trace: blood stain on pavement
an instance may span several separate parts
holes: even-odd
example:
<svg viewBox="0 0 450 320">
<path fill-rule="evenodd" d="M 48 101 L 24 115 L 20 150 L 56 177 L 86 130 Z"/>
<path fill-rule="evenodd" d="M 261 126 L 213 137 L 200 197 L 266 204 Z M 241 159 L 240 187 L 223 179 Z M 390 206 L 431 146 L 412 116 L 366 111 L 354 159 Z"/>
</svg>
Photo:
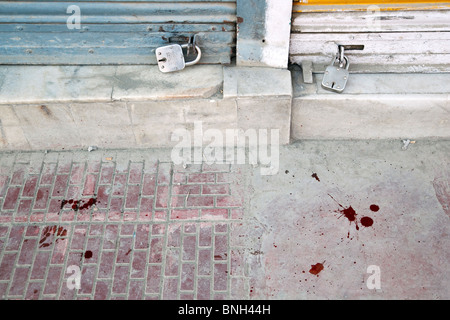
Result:
<svg viewBox="0 0 450 320">
<path fill-rule="evenodd" d="M 63 227 L 61 226 L 59 227 L 55 225 L 53 226 L 48 226 L 43 229 L 42 235 L 43 235 L 39 242 L 39 247 L 41 248 L 50 246 L 50 245 L 53 241 L 54 236 L 65 237 L 67 234 L 67 230 Z"/>
<path fill-rule="evenodd" d="M 360 230 L 359 229 L 358 221 L 356 217 L 357 215 L 356 211 L 351 207 L 353 206 L 345 207 L 342 205 L 335 199 L 329 194 L 328 195 L 342 208 L 337 211 L 342 215 L 340 216 L 344 216 L 351 222 L 355 222 L 356 228 L 356 230 Z M 360 219 L 360 221 L 361 225 L 365 227 L 370 227 L 372 226 L 374 222 L 372 218 L 365 216 Z M 374 204 L 373 203 L 370 207 L 371 211 L 375 212 L 379 211 L 379 206 Z M 348 239 L 349 237 L 349 233 L 347 237 Z"/>
<path fill-rule="evenodd" d="M 369 227 L 373 225 L 373 219 L 369 217 L 362 217 L 360 221 L 363 226 L 365 227 Z"/>
<path fill-rule="evenodd" d="M 311 265 L 311 270 L 310 268 L 309 272 L 314 275 L 318 275 L 324 268 L 323 263 L 316 263 L 315 265 Z"/>
<path fill-rule="evenodd" d="M 338 212 L 342 215 L 340 216 L 345 216 L 350 222 L 350 223 L 354 221 L 356 226 L 356 230 L 360 230 L 359 229 L 358 223 L 356 217 L 357 216 L 356 211 L 351 207 L 353 206 L 345 207 L 338 202 L 329 194 L 328 195 L 343 209 L 339 209 Z"/>
<path fill-rule="evenodd" d="M 70 199 L 68 200 L 63 199 L 61 202 L 61 209 L 63 209 L 63 208 L 67 203 L 72 205 L 71 208 L 75 211 L 86 209 L 88 209 L 97 203 L 97 198 L 93 197 L 95 198 L 91 198 L 86 201 Z"/>
</svg>

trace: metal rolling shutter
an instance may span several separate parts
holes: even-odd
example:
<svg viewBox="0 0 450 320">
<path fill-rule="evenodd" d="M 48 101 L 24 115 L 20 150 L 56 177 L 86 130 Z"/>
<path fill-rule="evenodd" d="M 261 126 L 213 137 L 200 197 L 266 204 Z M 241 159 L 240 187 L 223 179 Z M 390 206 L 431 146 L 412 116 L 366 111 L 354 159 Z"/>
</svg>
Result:
<svg viewBox="0 0 450 320">
<path fill-rule="evenodd" d="M 0 64 L 51 65 L 59 64 L 73 65 L 156 64 L 155 48 L 172 43 L 186 43 L 190 36 L 198 34 L 196 41 L 203 51 L 200 63 L 215 64 L 228 64 L 235 53 L 236 31 L 236 0 L 103 0 L 91 1 L 87 0 L 67 1 L 25 1 L 0 1 Z M 78 6 L 81 14 L 80 29 L 68 29 L 67 22 L 71 14 L 66 11 L 70 5 Z"/>
<path fill-rule="evenodd" d="M 377 0 L 295 0 L 293 6 L 292 27 L 290 49 L 290 61 L 295 64 L 312 63 L 312 69 L 316 72 L 323 72 L 337 51 L 337 44 L 348 45 L 364 45 L 364 50 L 346 52 L 350 60 L 350 68 L 351 72 L 369 73 L 374 72 L 425 72 L 429 73 L 450 71 L 450 8 L 450 2 L 446 1 L 412 0 L 399 0 L 393 1 Z"/>
</svg>

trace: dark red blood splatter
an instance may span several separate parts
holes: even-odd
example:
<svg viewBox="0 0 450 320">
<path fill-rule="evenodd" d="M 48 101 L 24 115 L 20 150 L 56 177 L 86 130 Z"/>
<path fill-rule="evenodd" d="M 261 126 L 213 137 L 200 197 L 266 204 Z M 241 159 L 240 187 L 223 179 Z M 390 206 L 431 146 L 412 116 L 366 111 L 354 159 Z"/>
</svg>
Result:
<svg viewBox="0 0 450 320">
<path fill-rule="evenodd" d="M 88 201 L 69 199 L 70 200 L 62 200 L 61 205 L 61 210 L 66 203 L 72 204 L 71 208 L 75 211 L 86 209 L 88 209 L 97 203 L 97 199 L 95 198 L 91 198 L 87 200 Z"/>
<path fill-rule="evenodd" d="M 372 219 L 369 217 L 364 217 L 362 218 L 361 219 L 361 224 L 365 227 L 369 227 L 373 225 L 373 219 Z"/>
<path fill-rule="evenodd" d="M 59 227 L 57 232 L 57 236 L 66 236 L 67 234 L 67 230 L 65 228 L 61 227 Z"/>
<path fill-rule="evenodd" d="M 370 207 L 370 210 L 374 212 L 380 211 L 379 210 L 379 206 L 374 204 L 373 203 Z"/>
<path fill-rule="evenodd" d="M 90 259 L 91 258 L 93 254 L 92 251 L 89 250 L 85 252 L 84 256 L 86 259 Z"/>
<path fill-rule="evenodd" d="M 347 218 L 350 222 L 354 221 L 356 226 L 356 230 L 359 230 L 358 221 L 357 223 L 356 217 L 357 215 L 355 210 L 350 206 L 346 208 L 343 206 L 338 202 L 329 194 L 328 195 L 343 209 L 339 210 L 339 213 Z"/>
<path fill-rule="evenodd" d="M 359 230 L 358 221 L 357 223 L 356 217 L 357 215 L 354 209 L 350 206 L 350 207 L 339 210 L 340 213 L 347 218 L 350 222 L 354 221 L 356 226 L 356 230 Z"/>
<path fill-rule="evenodd" d="M 322 263 L 318 263 L 314 265 L 311 265 L 311 270 L 310 268 L 309 272 L 314 275 L 318 275 L 324 268 L 323 264 Z"/>
<path fill-rule="evenodd" d="M 40 248 L 44 247 L 48 247 L 53 241 L 53 237 L 50 236 L 55 236 L 65 237 L 67 234 L 67 230 L 63 227 L 59 227 L 55 225 L 53 226 L 48 226 L 44 228 L 42 233 L 43 235 L 39 242 L 40 246 L 39 245 Z M 46 240 L 50 239 L 49 240 L 49 241 Z"/>
<path fill-rule="evenodd" d="M 78 208 L 82 210 L 83 209 L 87 209 L 91 207 L 96 204 L 97 200 L 96 198 L 90 198 L 88 201 Z"/>
<path fill-rule="evenodd" d="M 61 202 L 61 208 L 60 206 L 61 210 L 62 210 L 64 206 L 67 202 L 64 198 Z"/>
<path fill-rule="evenodd" d="M 320 180 L 317 174 L 318 173 L 313 173 L 312 176 L 314 178 L 318 181 L 320 182 Z"/>
<path fill-rule="evenodd" d="M 357 215 L 354 209 L 353 209 L 351 205 L 350 207 L 346 208 L 342 209 L 344 210 L 340 210 L 338 211 L 342 213 L 349 221 L 355 221 L 356 219 L 356 215 Z"/>
</svg>

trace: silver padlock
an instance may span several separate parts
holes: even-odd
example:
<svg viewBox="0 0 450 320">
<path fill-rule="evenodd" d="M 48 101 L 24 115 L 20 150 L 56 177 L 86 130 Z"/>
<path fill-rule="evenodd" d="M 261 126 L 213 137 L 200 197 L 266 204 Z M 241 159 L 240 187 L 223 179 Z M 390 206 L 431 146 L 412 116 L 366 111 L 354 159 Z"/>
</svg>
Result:
<svg viewBox="0 0 450 320">
<path fill-rule="evenodd" d="M 339 93 L 343 92 L 347 82 L 349 75 L 349 61 L 347 57 L 343 56 L 343 61 L 340 61 L 338 56 L 332 59 L 331 65 L 326 68 L 322 82 L 322 87 L 327 90 L 333 91 Z M 336 63 L 337 62 L 340 64 L 336 65 Z"/>
<path fill-rule="evenodd" d="M 201 51 L 199 47 L 195 44 L 195 48 L 197 52 L 197 56 L 195 60 L 186 63 L 184 56 L 182 48 L 188 48 L 189 44 L 180 45 L 178 44 L 173 44 L 155 49 L 156 57 L 160 71 L 165 73 L 183 70 L 185 67 L 195 65 L 201 58 Z"/>
</svg>

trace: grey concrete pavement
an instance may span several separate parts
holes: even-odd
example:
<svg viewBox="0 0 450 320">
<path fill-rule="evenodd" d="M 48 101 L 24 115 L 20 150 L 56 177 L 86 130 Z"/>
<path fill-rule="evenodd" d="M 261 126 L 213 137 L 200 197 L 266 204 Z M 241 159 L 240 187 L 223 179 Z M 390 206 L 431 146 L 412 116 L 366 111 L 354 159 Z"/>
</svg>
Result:
<svg viewBox="0 0 450 320">
<path fill-rule="evenodd" d="M 260 233 L 259 247 L 255 249 L 259 256 L 251 258 L 250 267 L 252 298 L 300 299 L 448 299 L 450 295 L 450 279 L 448 272 L 450 261 L 449 247 L 450 243 L 450 176 L 449 172 L 450 156 L 450 143 L 446 141 L 418 141 L 403 151 L 401 141 L 391 141 L 306 141 L 282 148 L 280 158 L 280 174 L 272 176 L 262 176 L 254 174 L 251 181 L 253 192 L 249 202 L 249 218 L 254 220 Z M 381 289 L 369 289 L 367 285 L 373 272 L 370 266 L 379 266 Z M 323 270 L 313 268 L 319 263 L 323 265 Z"/>
</svg>

